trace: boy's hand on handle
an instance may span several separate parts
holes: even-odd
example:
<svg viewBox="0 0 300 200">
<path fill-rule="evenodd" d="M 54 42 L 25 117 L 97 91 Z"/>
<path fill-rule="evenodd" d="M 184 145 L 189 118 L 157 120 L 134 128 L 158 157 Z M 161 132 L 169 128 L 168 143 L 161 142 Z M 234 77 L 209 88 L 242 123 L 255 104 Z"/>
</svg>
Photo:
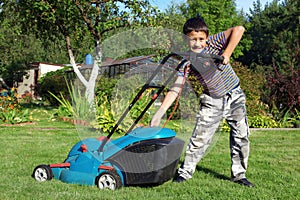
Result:
<svg viewBox="0 0 300 200">
<path fill-rule="evenodd" d="M 159 126 L 161 119 L 165 113 L 166 111 L 164 108 L 160 107 L 154 115 L 151 121 L 150 126 L 153 127 Z"/>
<path fill-rule="evenodd" d="M 222 57 L 224 58 L 223 63 L 225 65 L 227 65 L 230 61 L 230 56 L 224 55 L 223 53 Z"/>
<path fill-rule="evenodd" d="M 237 26 L 230 28 L 225 31 L 224 32 L 225 35 L 227 39 L 227 45 L 222 55 L 224 57 L 223 64 L 225 64 L 225 65 L 229 63 L 231 55 L 241 39 L 245 30 L 246 29 L 242 26 Z"/>
</svg>

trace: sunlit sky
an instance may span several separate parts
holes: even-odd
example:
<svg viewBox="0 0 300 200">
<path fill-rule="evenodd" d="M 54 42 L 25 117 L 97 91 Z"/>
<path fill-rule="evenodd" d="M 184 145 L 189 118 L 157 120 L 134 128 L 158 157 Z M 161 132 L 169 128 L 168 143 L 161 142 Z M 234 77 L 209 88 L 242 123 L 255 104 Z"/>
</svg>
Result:
<svg viewBox="0 0 300 200">
<path fill-rule="evenodd" d="M 156 6 L 161 10 L 165 10 L 170 5 L 172 1 L 176 3 L 178 3 L 187 2 L 184 0 L 151 0 L 149 1 L 153 4 L 152 5 Z M 238 10 L 244 9 L 243 10 L 244 12 L 249 13 L 249 9 L 253 7 L 253 2 L 255 2 L 258 0 L 236 0 L 236 6 Z M 265 3 L 270 3 L 274 0 L 260 0 L 261 3 L 264 8 Z"/>
</svg>

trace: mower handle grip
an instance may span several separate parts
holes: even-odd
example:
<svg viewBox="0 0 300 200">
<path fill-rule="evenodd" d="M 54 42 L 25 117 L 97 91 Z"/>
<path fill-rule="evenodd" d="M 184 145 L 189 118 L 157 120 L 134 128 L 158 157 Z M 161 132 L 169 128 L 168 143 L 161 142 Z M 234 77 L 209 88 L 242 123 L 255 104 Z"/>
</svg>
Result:
<svg viewBox="0 0 300 200">
<path fill-rule="evenodd" d="M 224 59 L 224 57 L 219 55 L 211 54 L 207 54 L 211 56 L 211 58 L 212 58 L 217 61 L 222 62 Z"/>
<path fill-rule="evenodd" d="M 198 58 L 210 58 L 216 61 L 221 62 L 224 60 L 224 57 L 219 55 L 213 54 L 202 53 L 188 52 L 183 53 L 181 52 L 179 52 L 174 54 L 177 54 L 185 58 L 187 57 L 187 58 L 191 57 Z"/>
</svg>

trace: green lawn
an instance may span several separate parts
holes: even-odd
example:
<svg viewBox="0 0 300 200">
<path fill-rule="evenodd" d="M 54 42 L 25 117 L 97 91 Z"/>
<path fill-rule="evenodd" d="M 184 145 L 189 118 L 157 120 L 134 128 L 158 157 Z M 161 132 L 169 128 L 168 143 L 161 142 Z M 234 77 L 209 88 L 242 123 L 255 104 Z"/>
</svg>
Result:
<svg viewBox="0 0 300 200">
<path fill-rule="evenodd" d="M 41 110 L 40 116 L 46 116 L 46 120 L 42 120 L 33 125 L 6 127 L 0 126 L 0 133 L 1 143 L 0 147 L 1 157 L 0 168 L 1 172 L 0 177 L 0 199 L 74 199 L 179 199 L 296 199 L 300 199 L 299 189 L 300 183 L 300 130 L 286 131 L 253 131 L 251 137 L 251 153 L 249 161 L 248 178 L 257 186 L 254 188 L 247 188 L 233 183 L 229 181 L 230 173 L 230 162 L 228 138 L 228 133 L 222 134 L 213 149 L 202 160 L 198 165 L 197 170 L 194 175 L 193 179 L 181 184 L 175 184 L 170 181 L 160 186 L 144 188 L 138 187 L 124 187 L 120 190 L 112 191 L 105 190 L 101 191 L 95 186 L 82 186 L 63 183 L 57 180 L 53 180 L 41 183 L 35 181 L 31 176 L 34 167 L 40 164 L 58 163 L 64 161 L 70 149 L 79 139 L 76 129 L 70 124 L 52 120 L 48 111 Z"/>
</svg>

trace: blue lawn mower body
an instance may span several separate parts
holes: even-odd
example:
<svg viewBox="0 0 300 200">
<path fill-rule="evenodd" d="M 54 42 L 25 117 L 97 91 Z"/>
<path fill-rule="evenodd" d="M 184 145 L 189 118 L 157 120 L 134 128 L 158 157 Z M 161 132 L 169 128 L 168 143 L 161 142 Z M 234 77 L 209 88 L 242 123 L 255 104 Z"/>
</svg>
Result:
<svg viewBox="0 0 300 200">
<path fill-rule="evenodd" d="M 144 128 L 140 127 L 123 136 L 114 140 L 107 141 L 102 152 L 98 149 L 106 139 L 105 137 L 95 138 L 88 138 L 79 142 L 72 147 L 66 160 L 62 163 L 46 165 L 39 165 L 34 169 L 33 176 L 37 181 L 45 181 L 54 178 L 66 183 L 73 183 L 83 185 L 97 185 L 99 189 L 117 189 L 122 186 L 147 185 L 159 185 L 169 180 L 174 176 L 184 144 L 183 141 L 175 137 L 176 133 L 170 129 L 164 128 Z"/>
</svg>

